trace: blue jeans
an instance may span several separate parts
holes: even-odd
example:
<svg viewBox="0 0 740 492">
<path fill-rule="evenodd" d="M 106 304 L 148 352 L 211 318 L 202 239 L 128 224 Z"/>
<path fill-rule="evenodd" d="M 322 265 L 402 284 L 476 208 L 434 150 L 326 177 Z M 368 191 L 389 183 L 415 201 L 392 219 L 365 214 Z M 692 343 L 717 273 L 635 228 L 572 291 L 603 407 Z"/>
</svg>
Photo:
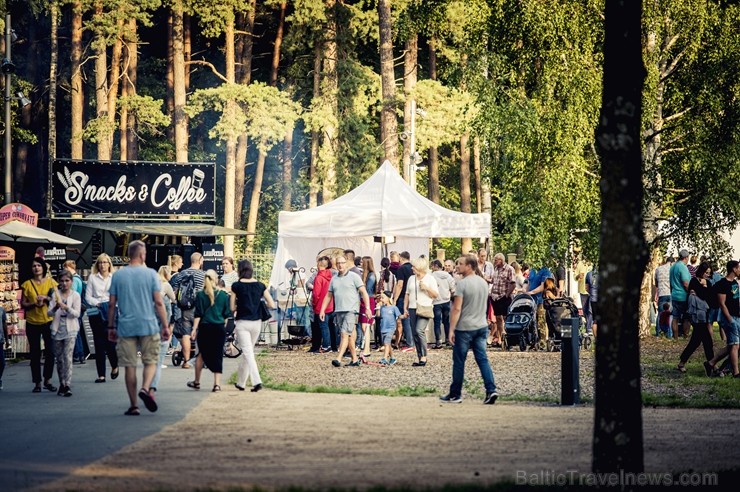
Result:
<svg viewBox="0 0 740 492">
<path fill-rule="evenodd" d="M 660 334 L 659 319 L 660 312 L 663 310 L 663 304 L 667 302 L 667 303 L 671 304 L 671 296 L 670 295 L 666 296 L 658 296 L 657 307 L 656 319 L 655 326 L 655 335 L 657 336 Z"/>
<path fill-rule="evenodd" d="M 325 350 L 331 350 L 331 343 L 329 325 L 330 314 L 326 314 L 324 321 L 319 320 L 317 315 L 315 315 L 318 320 L 318 324 L 321 334 L 321 347 Z"/>
<path fill-rule="evenodd" d="M 444 325 L 445 335 L 445 339 L 447 342 L 449 338 L 450 318 L 449 320 L 450 312 L 450 302 L 449 301 L 440 304 L 436 304 L 433 306 L 434 314 L 434 325 L 435 343 L 440 345 L 441 335 L 441 326 Z"/>
<path fill-rule="evenodd" d="M 80 318 L 79 322 L 81 327 L 76 338 L 74 347 L 73 356 L 73 360 L 80 360 L 84 359 L 85 355 L 83 341 L 83 336 L 82 321 Z"/>
<path fill-rule="evenodd" d="M 488 334 L 488 327 L 484 327 L 479 329 L 470 331 L 455 331 L 455 339 L 453 349 L 453 379 L 450 388 L 449 395 L 454 396 L 460 396 L 464 379 L 465 361 L 467 357 L 468 351 L 472 348 L 474 356 L 484 382 L 485 389 L 487 393 L 493 393 L 496 389 L 493 373 L 486 352 L 486 342 Z"/>
<path fill-rule="evenodd" d="M 408 347 L 413 348 L 415 347 L 414 341 L 413 334 L 411 327 L 412 317 L 415 323 L 415 309 L 409 309 L 409 317 L 402 319 L 403 336 L 405 340 Z M 403 300 L 399 300 L 396 304 L 402 315 L 404 311 L 404 304 Z"/>
</svg>

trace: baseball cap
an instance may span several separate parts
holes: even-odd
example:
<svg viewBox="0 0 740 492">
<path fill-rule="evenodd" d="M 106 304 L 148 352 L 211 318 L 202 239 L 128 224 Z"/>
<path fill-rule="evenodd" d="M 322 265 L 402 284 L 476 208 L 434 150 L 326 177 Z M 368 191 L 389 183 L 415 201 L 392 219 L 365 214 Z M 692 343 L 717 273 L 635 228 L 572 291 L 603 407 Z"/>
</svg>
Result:
<svg viewBox="0 0 740 492">
<path fill-rule="evenodd" d="M 679 258 L 681 259 L 686 258 L 690 256 L 690 252 L 689 251 L 685 249 L 681 249 L 679 252 Z"/>
</svg>

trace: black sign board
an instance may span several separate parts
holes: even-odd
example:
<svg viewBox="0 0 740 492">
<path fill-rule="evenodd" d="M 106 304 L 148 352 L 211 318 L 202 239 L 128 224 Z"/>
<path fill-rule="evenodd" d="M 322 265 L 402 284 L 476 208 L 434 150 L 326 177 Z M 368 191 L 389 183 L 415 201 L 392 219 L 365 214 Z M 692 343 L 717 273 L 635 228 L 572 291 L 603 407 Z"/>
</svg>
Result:
<svg viewBox="0 0 740 492">
<path fill-rule="evenodd" d="M 52 166 L 52 216 L 63 217 L 76 214 L 95 216 L 90 218 L 100 219 L 100 215 L 133 215 L 164 219 L 173 215 L 199 216 L 205 219 L 215 218 L 215 163 L 164 163 L 57 159 Z"/>
<path fill-rule="evenodd" d="M 224 255 L 224 248 L 223 244 L 203 243 L 202 246 L 202 251 L 204 263 L 203 266 L 203 270 L 213 269 L 218 273 L 219 277 L 223 275 L 223 269 L 222 262 Z"/>
<path fill-rule="evenodd" d="M 67 258 L 66 248 L 67 247 L 53 244 L 48 244 L 44 245 L 44 258 L 46 262 L 50 267 L 51 273 L 55 279 L 59 272 L 63 269 L 63 265 Z"/>
</svg>

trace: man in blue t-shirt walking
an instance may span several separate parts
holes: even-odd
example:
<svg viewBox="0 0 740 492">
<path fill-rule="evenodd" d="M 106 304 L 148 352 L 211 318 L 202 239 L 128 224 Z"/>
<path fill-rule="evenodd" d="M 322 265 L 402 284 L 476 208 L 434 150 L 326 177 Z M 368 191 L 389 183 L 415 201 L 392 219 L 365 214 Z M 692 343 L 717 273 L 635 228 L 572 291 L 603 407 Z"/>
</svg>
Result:
<svg viewBox="0 0 740 492">
<path fill-rule="evenodd" d="M 156 272 L 146 266 L 146 244 L 138 240 L 129 244 L 128 252 L 130 259 L 129 265 L 117 271 L 111 280 L 108 316 L 108 330 L 110 342 L 117 341 L 117 353 L 120 366 L 124 367 L 126 386 L 131 405 L 124 415 L 140 415 L 137 404 L 137 381 L 136 370 L 138 362 L 137 350 L 141 350 L 141 360 L 144 365 L 141 388 L 138 395 L 149 411 L 154 412 L 158 409 L 150 386 L 156 371 L 156 366 L 159 362 L 160 341 L 169 341 L 171 334 L 161 293 L 161 283 Z"/>
<path fill-rule="evenodd" d="M 690 252 L 684 248 L 679 251 L 679 259 L 671 266 L 669 275 L 671 292 L 672 320 L 672 332 L 677 339 L 680 336 L 687 337 L 689 330 L 689 320 L 687 316 L 688 306 L 688 288 L 691 277 L 687 265 L 689 260 Z"/>
</svg>

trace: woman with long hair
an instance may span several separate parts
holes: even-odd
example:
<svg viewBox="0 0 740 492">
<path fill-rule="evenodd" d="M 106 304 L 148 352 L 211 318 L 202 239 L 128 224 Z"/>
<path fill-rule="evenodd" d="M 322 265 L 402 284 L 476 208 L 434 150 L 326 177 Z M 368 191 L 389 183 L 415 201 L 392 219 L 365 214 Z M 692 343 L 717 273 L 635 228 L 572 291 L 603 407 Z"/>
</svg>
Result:
<svg viewBox="0 0 740 492">
<path fill-rule="evenodd" d="M 362 303 L 360 319 L 362 332 L 362 340 L 358 340 L 358 348 L 363 349 L 362 354 L 365 358 L 370 356 L 371 328 L 375 321 L 374 315 L 375 311 L 376 299 L 374 294 L 377 282 L 377 278 L 372 257 L 368 256 L 363 256 L 361 260 L 362 276 L 363 283 L 368 294 L 369 306 L 365 306 L 363 301 Z M 373 317 L 368 317 L 365 313 L 369 307 L 369 311 L 373 313 Z"/>
<path fill-rule="evenodd" d="M 107 324 L 102 316 L 107 316 L 107 304 L 109 300 L 109 291 L 113 272 L 111 259 L 107 254 L 103 253 L 97 257 L 88 280 L 85 295 L 88 307 L 87 313 L 94 339 L 96 367 L 98 376 L 94 383 L 106 383 L 106 356 L 111 366 L 111 379 L 116 379 L 119 373 L 116 343 L 109 341 L 108 336 Z"/>
<path fill-rule="evenodd" d="M 218 274 L 213 270 L 207 270 L 205 274 L 204 289 L 196 295 L 193 327 L 191 337 L 197 340 L 199 352 L 195 364 L 195 381 L 188 382 L 186 386 L 196 389 L 200 389 L 200 378 L 204 364 L 210 369 L 214 376 L 213 392 L 221 391 L 220 383 L 223 370 L 223 349 L 226 337 L 226 320 L 232 315 L 229 295 L 218 287 Z"/>
<path fill-rule="evenodd" d="M 67 269 L 58 274 L 58 289 L 54 288 L 50 301 L 47 314 L 54 317 L 51 324 L 51 337 L 53 341 L 56 359 L 58 376 L 60 385 L 57 394 L 66 397 L 71 397 L 72 393 L 70 388 L 73 362 L 73 355 L 75 344 L 80 327 L 79 318 L 81 311 L 81 295 L 72 289 L 73 275 Z"/>
<path fill-rule="evenodd" d="M 234 259 L 228 256 L 224 256 L 222 260 L 223 275 L 222 275 L 221 279 L 224 283 L 224 287 L 227 292 L 229 291 L 232 283 L 238 280 L 238 274 L 234 267 Z"/>
<path fill-rule="evenodd" d="M 51 333 L 51 324 L 52 318 L 48 313 L 48 307 L 51 301 L 50 296 L 57 285 L 56 281 L 47 276 L 47 266 L 43 258 L 35 258 L 31 263 L 31 269 L 32 277 L 21 285 L 22 292 L 21 305 L 25 311 L 26 331 L 31 359 L 31 368 L 34 385 L 33 392 L 38 393 L 42 391 L 41 356 L 41 338 L 44 342 L 44 356 L 43 387 L 50 391 L 58 391 L 51 382 L 54 368 L 54 354 Z"/>
<path fill-rule="evenodd" d="M 172 306 L 176 299 L 173 289 L 169 282 L 171 275 L 171 267 L 168 265 L 162 265 L 158 270 L 158 275 L 160 280 L 162 297 L 165 308 L 166 314 L 170 329 L 172 329 L 173 322 L 172 319 Z M 169 340 L 160 341 L 159 360 L 158 361 L 155 375 L 150 386 L 149 392 L 153 396 L 157 390 L 162 368 L 165 367 L 164 362 L 166 356 L 169 348 L 170 342 Z"/>
<path fill-rule="evenodd" d="M 687 372 L 685 366 L 689 359 L 700 345 L 702 344 L 706 361 L 712 360 L 714 356 L 712 334 L 712 329 L 709 323 L 709 308 L 718 305 L 717 297 L 712 290 L 710 280 L 713 271 L 708 263 L 703 262 L 695 269 L 695 276 L 691 278 L 688 288 L 690 293 L 689 300 L 696 305 L 696 315 L 692 317 L 691 323 L 693 328 L 689 342 L 681 354 L 677 370 L 683 373 Z M 697 303 L 691 299 L 692 294 L 704 303 Z"/>
<path fill-rule="evenodd" d="M 239 345 L 243 351 L 239 359 L 238 372 L 238 379 L 235 385 L 238 390 L 245 391 L 247 379 L 251 380 L 253 387 L 250 391 L 257 392 L 262 388 L 262 382 L 259 373 L 254 353 L 254 349 L 259 338 L 262 323 L 261 318 L 261 303 L 263 299 L 268 308 L 273 309 L 275 306 L 272 298 L 266 286 L 262 283 L 253 278 L 253 266 L 249 260 L 241 260 L 238 264 L 239 280 L 232 285 L 231 309 L 235 312 L 235 330 Z"/>
</svg>

